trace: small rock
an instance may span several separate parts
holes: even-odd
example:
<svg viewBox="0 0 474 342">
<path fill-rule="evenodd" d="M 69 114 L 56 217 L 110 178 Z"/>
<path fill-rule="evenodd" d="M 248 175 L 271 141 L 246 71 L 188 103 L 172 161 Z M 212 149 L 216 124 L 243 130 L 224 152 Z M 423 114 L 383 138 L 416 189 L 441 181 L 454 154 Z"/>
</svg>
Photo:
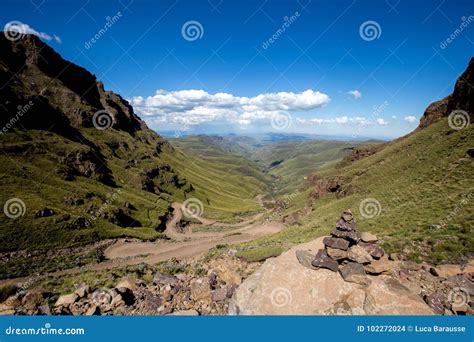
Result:
<svg viewBox="0 0 474 342">
<path fill-rule="evenodd" d="M 432 274 L 434 276 L 439 276 L 439 274 L 436 268 L 434 267 L 430 267 L 429 270 L 430 274 Z"/>
<path fill-rule="evenodd" d="M 71 294 L 61 295 L 58 299 L 55 304 L 55 307 L 62 306 L 68 306 L 74 303 L 75 303 L 78 298 L 78 296 L 74 293 Z"/>
<path fill-rule="evenodd" d="M 332 259 L 339 260 L 346 259 L 348 256 L 348 252 L 343 250 L 333 248 L 329 247 L 326 247 L 326 251 L 330 258 L 331 257 Z"/>
<path fill-rule="evenodd" d="M 374 260 L 369 264 L 364 266 L 365 269 L 367 273 L 374 275 L 376 275 L 384 273 L 389 273 L 392 269 L 392 267 L 389 261 L 385 258 L 382 258 L 378 260 Z"/>
<path fill-rule="evenodd" d="M 30 309 L 35 308 L 44 300 L 44 291 L 40 289 L 32 289 L 27 292 L 22 299 L 22 305 L 25 307 Z"/>
<path fill-rule="evenodd" d="M 314 260 L 312 262 L 312 266 L 316 267 L 317 268 L 325 268 L 330 270 L 334 272 L 337 272 L 338 268 L 338 263 L 334 260 L 329 257 L 324 249 L 320 249 L 317 253 Z"/>
<path fill-rule="evenodd" d="M 429 295 L 424 296 L 425 301 L 432 309 L 436 314 L 441 315 L 443 314 L 445 310 L 445 306 L 444 304 L 446 300 L 445 296 L 440 292 L 436 292 Z"/>
<path fill-rule="evenodd" d="M 47 217 L 52 216 L 55 214 L 54 210 L 53 210 L 49 208 L 45 207 L 45 208 L 38 210 L 35 214 L 35 218 Z"/>
<path fill-rule="evenodd" d="M 158 273 L 160 272 L 156 273 L 153 279 L 153 283 L 156 285 L 176 285 L 178 281 L 177 277 L 176 277 L 172 275 L 160 273 Z"/>
<path fill-rule="evenodd" d="M 93 304 L 86 310 L 87 311 L 83 314 L 87 316 L 98 315 L 100 312 L 99 308 L 94 304 Z"/>
<path fill-rule="evenodd" d="M 358 243 L 359 242 L 361 238 L 359 233 L 355 231 L 346 231 L 338 229 L 335 229 L 335 230 L 331 232 L 331 235 L 338 238 L 342 238 L 354 243 Z"/>
<path fill-rule="evenodd" d="M 377 242 L 378 240 L 377 236 L 376 236 L 373 234 L 366 232 L 362 232 L 361 235 L 361 239 L 363 242 L 372 243 Z"/>
<path fill-rule="evenodd" d="M 162 301 L 160 297 L 148 291 L 143 300 L 143 303 L 146 310 L 155 311 L 162 305 Z"/>
<path fill-rule="evenodd" d="M 123 306 L 127 305 L 126 304 L 122 297 L 122 296 L 118 295 L 120 296 L 115 296 L 112 300 L 110 304 L 113 308 L 117 308 Z"/>
<path fill-rule="evenodd" d="M 221 288 L 211 291 L 211 297 L 213 301 L 222 301 L 226 299 L 227 299 L 227 288 Z"/>
<path fill-rule="evenodd" d="M 367 277 L 363 265 L 358 263 L 352 262 L 347 263 L 347 264 L 340 267 L 339 271 L 342 277 L 345 281 L 350 282 L 356 283 L 362 285 L 367 285 L 371 282 Z"/>
<path fill-rule="evenodd" d="M 295 253 L 298 260 L 301 265 L 308 268 L 312 269 L 316 269 L 317 268 L 312 265 L 313 258 L 314 260 L 314 255 L 307 251 L 303 250 L 297 250 Z"/>
<path fill-rule="evenodd" d="M 341 217 L 345 222 L 351 222 L 353 219 L 353 215 L 350 209 L 346 209 L 343 213 Z"/>
<path fill-rule="evenodd" d="M 211 298 L 211 291 L 210 287 L 209 280 L 208 278 L 199 278 L 191 281 L 190 285 L 191 289 L 191 298 L 194 300 L 210 300 Z"/>
<path fill-rule="evenodd" d="M 74 293 L 78 296 L 79 299 L 82 298 L 86 297 L 90 292 L 90 286 L 88 285 L 82 285 L 76 289 Z"/>
<path fill-rule="evenodd" d="M 374 243 L 369 243 L 363 242 L 361 241 L 358 245 L 366 250 L 373 258 L 377 259 L 381 258 L 384 254 L 384 252 L 383 248 Z"/>
<path fill-rule="evenodd" d="M 372 258 L 370 254 L 363 248 L 357 245 L 356 245 L 349 248 L 347 257 L 351 260 L 361 264 L 367 264 L 371 262 Z"/>
<path fill-rule="evenodd" d="M 389 256 L 389 260 L 395 261 L 399 260 L 399 255 L 396 253 L 390 253 Z"/>
<path fill-rule="evenodd" d="M 342 219 L 339 219 L 336 223 L 336 229 L 347 231 L 351 231 L 356 229 L 356 225 L 355 220 L 348 222 Z"/>
<path fill-rule="evenodd" d="M 128 277 L 124 277 L 126 278 L 122 278 L 116 286 L 115 288 L 121 292 L 126 292 L 126 290 L 128 290 L 132 292 L 136 289 L 136 285 L 134 280 Z"/>
<path fill-rule="evenodd" d="M 324 245 L 329 247 L 343 250 L 347 250 L 349 246 L 349 241 L 345 240 L 345 239 L 329 237 L 325 237 L 323 240 Z"/>
</svg>

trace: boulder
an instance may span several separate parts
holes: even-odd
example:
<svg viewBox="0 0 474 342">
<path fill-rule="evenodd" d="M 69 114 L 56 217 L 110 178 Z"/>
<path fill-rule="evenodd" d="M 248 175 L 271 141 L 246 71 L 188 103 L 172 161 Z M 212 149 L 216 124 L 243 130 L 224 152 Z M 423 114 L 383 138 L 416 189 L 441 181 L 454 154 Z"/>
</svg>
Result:
<svg viewBox="0 0 474 342">
<path fill-rule="evenodd" d="M 348 252 L 343 250 L 331 248 L 332 247 L 326 247 L 326 251 L 329 257 L 336 260 L 342 260 L 347 258 L 348 256 Z"/>
<path fill-rule="evenodd" d="M 371 262 L 373 260 L 370 254 L 363 248 L 357 245 L 354 245 L 348 249 L 347 258 L 357 263 L 363 264 L 367 264 Z"/>
<path fill-rule="evenodd" d="M 371 263 L 364 266 L 366 273 L 374 275 L 378 275 L 384 273 L 389 273 L 393 270 L 393 266 L 388 259 L 388 258 L 384 257 L 378 260 L 372 260 L 372 262 Z"/>
<path fill-rule="evenodd" d="M 372 277 L 372 284 L 362 287 L 358 284 L 344 281 L 339 273 L 324 269 L 313 270 L 301 265 L 295 256 L 296 250 L 318 250 L 323 248 L 322 237 L 304 244 L 295 246 L 286 252 L 275 258 L 268 259 L 236 289 L 229 306 L 229 314 L 240 315 L 328 315 L 347 314 L 370 315 L 432 315 L 433 311 L 420 297 L 411 293 L 391 277 L 386 275 Z"/>
<path fill-rule="evenodd" d="M 347 231 L 352 231 L 356 229 L 356 224 L 355 220 L 348 222 L 342 219 L 339 219 L 336 223 L 336 229 Z"/>
<path fill-rule="evenodd" d="M 360 236 L 361 240 L 364 242 L 370 243 L 377 242 L 378 240 L 377 236 L 376 236 L 373 234 L 366 232 L 362 232 Z"/>
<path fill-rule="evenodd" d="M 132 279 L 128 277 L 124 277 L 126 278 L 122 278 L 116 286 L 115 288 L 121 292 L 125 292 L 125 289 L 127 289 L 133 292 L 136 288 L 135 280 Z"/>
<path fill-rule="evenodd" d="M 312 262 L 312 266 L 313 266 L 318 269 L 323 268 L 328 269 L 334 272 L 337 272 L 338 268 L 338 263 L 334 260 L 329 257 L 324 249 L 319 249 L 313 261 Z"/>
<path fill-rule="evenodd" d="M 212 291 L 211 292 L 211 297 L 213 301 L 222 301 L 226 299 L 227 299 L 227 288 L 223 287 L 223 288 L 216 289 Z"/>
<path fill-rule="evenodd" d="M 341 238 L 327 237 L 326 236 L 323 240 L 324 245 L 328 247 L 344 250 L 347 250 L 349 246 L 349 241 L 346 240 Z"/>
<path fill-rule="evenodd" d="M 364 268 L 364 266 L 358 263 L 354 262 L 350 262 L 346 264 L 339 267 L 339 271 L 343 279 L 348 282 L 351 282 L 362 285 L 367 285 L 371 282 L 366 275 Z"/>
<path fill-rule="evenodd" d="M 45 207 L 45 208 L 38 210 L 35 214 L 35 218 L 47 217 L 52 216 L 55 214 L 54 210 L 53 210 L 49 208 Z"/>
<path fill-rule="evenodd" d="M 384 252 L 383 248 L 374 243 L 368 243 L 360 241 L 358 245 L 366 250 L 373 258 L 377 259 L 381 258 L 384 254 Z"/>
<path fill-rule="evenodd" d="M 62 306 L 68 306 L 74 303 L 75 303 L 78 298 L 78 296 L 74 293 L 71 294 L 61 295 L 58 299 L 55 304 L 55 307 Z"/>
<path fill-rule="evenodd" d="M 351 222 L 353 219 L 353 215 L 350 209 L 346 209 L 341 216 L 342 219 L 346 222 Z"/>
<path fill-rule="evenodd" d="M 30 309 L 35 308 L 40 305 L 43 301 L 45 296 L 45 292 L 43 290 L 39 289 L 32 289 L 27 292 L 23 297 L 21 303 L 21 305 L 25 307 Z"/>
<path fill-rule="evenodd" d="M 172 275 L 160 273 L 158 273 L 160 272 L 156 273 L 153 279 L 153 283 L 156 285 L 176 285 L 178 281 L 177 277 L 176 277 Z"/>
<path fill-rule="evenodd" d="M 354 231 L 346 231 L 338 229 L 336 229 L 331 232 L 331 235 L 337 238 L 342 238 L 347 240 L 353 243 L 358 243 L 360 240 L 360 235 L 358 232 Z"/>
<path fill-rule="evenodd" d="M 206 277 L 202 277 L 204 278 L 193 279 L 190 284 L 191 290 L 191 298 L 194 300 L 210 300 L 211 298 L 211 289 L 209 281 L 210 280 Z"/>
<path fill-rule="evenodd" d="M 313 254 L 308 251 L 301 250 L 297 250 L 295 254 L 300 264 L 310 269 L 316 269 L 318 268 L 312 265 L 312 261 L 315 259 L 314 254 Z"/>
<path fill-rule="evenodd" d="M 426 295 L 424 298 L 425 301 L 429 306 L 436 314 L 440 315 L 444 314 L 445 308 L 446 297 L 440 292 L 436 292 L 429 295 Z"/>
<path fill-rule="evenodd" d="M 78 300 L 79 299 L 86 297 L 90 292 L 90 286 L 88 285 L 81 285 L 76 289 L 74 293 L 78 296 Z"/>
</svg>

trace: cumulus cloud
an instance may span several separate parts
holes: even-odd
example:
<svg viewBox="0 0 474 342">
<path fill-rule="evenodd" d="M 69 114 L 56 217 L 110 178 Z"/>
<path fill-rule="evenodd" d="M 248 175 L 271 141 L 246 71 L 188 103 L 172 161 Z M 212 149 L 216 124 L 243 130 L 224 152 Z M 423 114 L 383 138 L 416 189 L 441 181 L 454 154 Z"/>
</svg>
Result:
<svg viewBox="0 0 474 342">
<path fill-rule="evenodd" d="M 309 119 L 301 118 L 297 118 L 296 120 L 298 123 L 305 124 L 319 125 L 326 124 L 350 125 L 365 126 L 372 124 L 370 120 L 364 117 L 356 117 L 340 116 L 333 118 L 326 119 L 316 118 Z"/>
<path fill-rule="evenodd" d="M 130 102 L 139 114 L 143 115 L 146 120 L 155 117 L 159 117 L 166 122 L 193 125 L 220 120 L 224 120 L 242 125 L 247 125 L 259 120 L 266 120 L 288 111 L 306 111 L 326 105 L 330 100 L 329 96 L 323 93 L 309 89 L 299 93 L 289 92 L 267 93 L 260 94 L 254 97 L 241 97 L 226 93 L 210 94 L 203 90 L 190 89 L 192 90 L 170 91 L 158 90 L 154 96 L 145 97 L 139 96 L 131 98 Z"/>
<path fill-rule="evenodd" d="M 415 120 L 417 120 L 415 116 L 407 116 L 403 119 L 409 123 L 413 123 L 417 121 Z"/>
<path fill-rule="evenodd" d="M 53 38 L 56 42 L 61 43 L 61 39 L 58 35 L 54 35 L 52 36 L 44 32 L 41 32 L 36 30 L 32 27 L 27 24 L 17 21 L 11 21 L 6 24 L 4 28 L 4 31 L 11 31 L 23 34 L 29 34 L 37 36 L 42 39 L 49 41 L 53 40 Z"/>
<path fill-rule="evenodd" d="M 389 123 L 382 118 L 377 118 L 376 121 L 377 124 L 382 125 L 386 125 Z"/>
<path fill-rule="evenodd" d="M 362 97 L 362 93 L 358 90 L 350 90 L 352 91 L 348 91 L 347 94 L 351 95 L 354 99 L 358 99 Z"/>
</svg>

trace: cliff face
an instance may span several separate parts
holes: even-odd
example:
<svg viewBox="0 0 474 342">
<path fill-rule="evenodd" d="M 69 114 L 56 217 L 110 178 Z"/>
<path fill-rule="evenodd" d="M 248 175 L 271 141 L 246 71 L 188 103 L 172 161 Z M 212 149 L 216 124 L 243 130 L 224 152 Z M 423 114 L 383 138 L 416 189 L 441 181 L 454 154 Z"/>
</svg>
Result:
<svg viewBox="0 0 474 342">
<path fill-rule="evenodd" d="M 469 114 L 471 123 L 473 122 L 474 114 L 474 58 L 472 58 L 467 68 L 464 72 L 458 79 L 456 83 L 452 94 L 439 101 L 434 102 L 427 107 L 420 121 L 419 128 L 424 128 L 443 117 L 449 116 L 450 113 L 454 110 L 463 110 Z"/>
<path fill-rule="evenodd" d="M 29 104 L 28 109 L 28 120 L 23 120 L 22 124 L 24 128 L 39 129 L 47 129 L 74 140 L 82 135 L 76 129 L 83 127 L 92 127 L 94 115 L 97 111 L 104 111 L 113 124 L 112 128 L 133 134 L 137 131 L 146 127 L 144 123 L 135 115 L 131 106 L 120 96 L 112 92 L 104 90 L 102 83 L 97 80 L 95 76 L 83 68 L 65 60 L 50 47 L 43 42 L 36 36 L 28 35 L 16 41 L 10 41 L 1 33 L 0 38 L 0 82 L 2 86 L 0 94 L 0 111 L 1 115 L 0 124 L 4 126 L 16 117 L 17 112 Z"/>
</svg>

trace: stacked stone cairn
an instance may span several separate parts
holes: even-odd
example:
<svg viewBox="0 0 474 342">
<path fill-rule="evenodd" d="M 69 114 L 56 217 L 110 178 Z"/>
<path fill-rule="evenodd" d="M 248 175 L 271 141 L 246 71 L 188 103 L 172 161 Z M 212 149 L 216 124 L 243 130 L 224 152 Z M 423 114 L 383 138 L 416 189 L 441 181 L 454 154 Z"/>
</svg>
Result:
<svg viewBox="0 0 474 342">
<path fill-rule="evenodd" d="M 341 218 L 336 223 L 336 228 L 331 232 L 331 236 L 325 237 L 323 241 L 325 247 L 317 252 L 311 263 L 312 267 L 317 269 L 322 268 L 328 269 L 335 272 L 339 271 L 342 277 L 345 281 L 357 283 L 363 285 L 368 285 L 370 282 L 366 274 L 376 275 L 389 272 L 390 268 L 387 257 L 382 247 L 378 245 L 376 236 L 367 232 L 359 233 L 356 229 L 356 222 L 350 209 L 343 211 Z"/>
</svg>

